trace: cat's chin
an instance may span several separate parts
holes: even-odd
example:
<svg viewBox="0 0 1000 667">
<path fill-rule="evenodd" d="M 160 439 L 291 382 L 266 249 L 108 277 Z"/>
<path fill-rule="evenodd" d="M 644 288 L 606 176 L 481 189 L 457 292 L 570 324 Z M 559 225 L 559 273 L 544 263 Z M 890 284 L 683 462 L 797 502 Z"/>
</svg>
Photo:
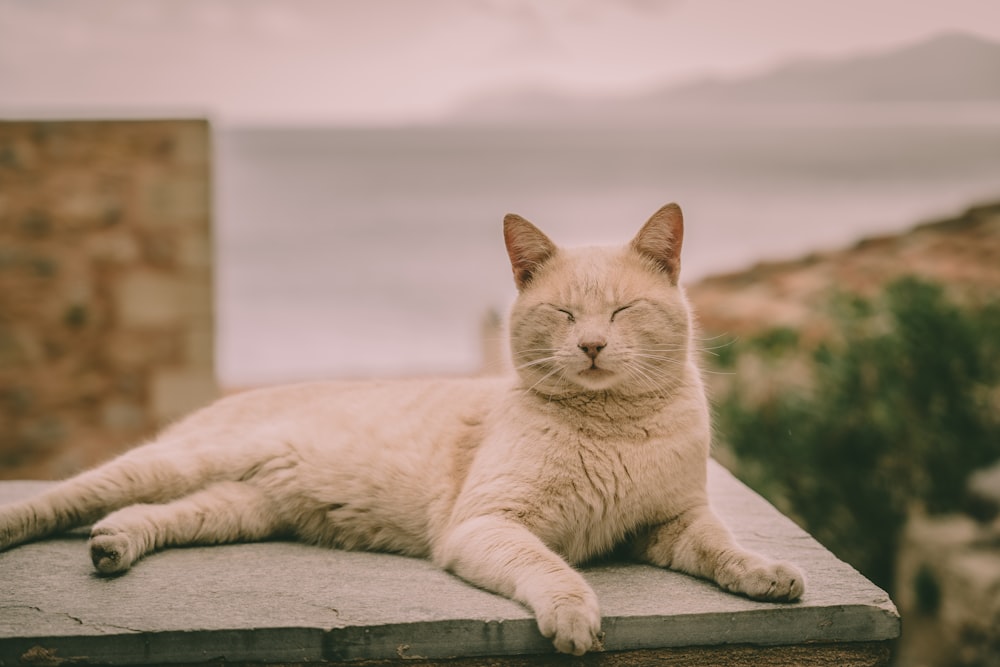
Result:
<svg viewBox="0 0 1000 667">
<path fill-rule="evenodd" d="M 589 390 L 597 391 L 609 389 L 619 382 L 618 374 L 612 371 L 601 368 L 591 367 L 575 374 L 574 379 L 577 384 Z"/>
</svg>

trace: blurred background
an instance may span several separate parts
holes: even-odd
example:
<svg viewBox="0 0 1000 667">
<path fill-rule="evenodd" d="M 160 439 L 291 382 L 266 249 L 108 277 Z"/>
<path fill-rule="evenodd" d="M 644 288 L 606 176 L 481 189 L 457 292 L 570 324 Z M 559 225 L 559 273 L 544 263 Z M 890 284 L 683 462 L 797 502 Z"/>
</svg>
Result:
<svg viewBox="0 0 1000 667">
<path fill-rule="evenodd" d="M 717 413 L 716 456 L 829 547 L 894 594 L 911 640 L 899 650 L 899 665 L 996 665 L 1000 652 L 998 523 L 1000 430 L 1000 5 L 993 0 L 906 1 L 532 0 L 0 0 L 0 258 L 0 477 L 61 476 L 102 458 L 222 391 L 311 378 L 495 372 L 499 332 L 495 324 L 515 295 L 499 228 L 504 213 L 517 212 L 566 244 L 624 242 L 664 202 L 680 202 L 687 221 L 682 279 L 702 320 L 702 343 Z"/>
</svg>

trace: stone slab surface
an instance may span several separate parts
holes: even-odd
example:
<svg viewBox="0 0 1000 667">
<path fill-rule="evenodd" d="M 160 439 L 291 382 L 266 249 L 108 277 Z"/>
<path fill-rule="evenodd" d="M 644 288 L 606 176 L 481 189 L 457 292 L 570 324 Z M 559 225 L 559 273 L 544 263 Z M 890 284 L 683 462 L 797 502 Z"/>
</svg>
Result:
<svg viewBox="0 0 1000 667">
<path fill-rule="evenodd" d="M 0 553 L 0 667 L 25 664 L 48 667 L 69 661 L 125 665 L 206 662 L 296 662 L 515 655 L 552 652 L 551 644 L 539 635 L 531 614 L 519 604 L 473 587 L 423 561 L 385 554 L 346 552 L 282 542 L 176 549 L 151 555 L 122 577 L 106 578 L 94 574 L 86 548 L 86 529 Z M 807 572 L 807 593 L 798 604 L 767 604 L 727 594 L 710 583 L 650 566 L 616 563 L 592 566 L 583 571 L 601 601 L 607 651 L 738 644 L 769 645 L 885 641 L 899 636 L 900 620 L 889 597 L 713 462 L 710 467 L 710 491 L 714 506 L 745 546 L 797 564 Z M 38 492 L 49 482 L 4 482 L 0 484 L 0 504 Z"/>
</svg>

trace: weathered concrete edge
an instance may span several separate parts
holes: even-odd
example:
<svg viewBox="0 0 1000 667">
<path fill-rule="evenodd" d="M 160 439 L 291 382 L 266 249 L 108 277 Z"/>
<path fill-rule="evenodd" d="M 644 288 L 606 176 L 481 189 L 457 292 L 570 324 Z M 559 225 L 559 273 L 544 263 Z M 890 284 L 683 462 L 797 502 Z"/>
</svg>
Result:
<svg viewBox="0 0 1000 667">
<path fill-rule="evenodd" d="M 649 665 L 668 665 L 710 667 L 732 667 L 736 665 L 769 665 L 773 667 L 800 667 L 804 664 L 815 665 L 836 665 L 840 667 L 886 667 L 891 654 L 891 642 L 877 642 L 819 643 L 800 645 L 759 646 L 733 645 L 595 652 L 579 657 L 551 653 L 494 657 L 480 657 L 425 659 L 411 657 L 371 660 L 359 660 L 346 663 L 358 667 L 388 667 L 408 662 L 427 667 L 547 667 L 553 665 L 571 665 L 577 667 L 645 667 Z M 314 661 L 262 663 L 258 661 L 233 661 L 215 659 L 204 662 L 189 664 L 193 667 L 258 667 L 264 663 L 272 667 L 307 667 L 318 663 Z M 36 649 L 20 665 L 26 667 L 58 667 L 76 664 L 49 651 Z M 157 667 L 170 664 L 153 662 L 141 667 Z M 123 664 L 116 667 L 132 667 Z"/>
<path fill-rule="evenodd" d="M 592 652 L 580 657 L 550 653 L 493 657 L 475 657 L 432 659 L 402 658 L 352 661 L 347 664 L 357 667 L 390 667 L 408 661 L 424 667 L 550 667 L 555 664 L 576 667 L 646 667 L 653 665 L 684 667 L 723 667 L 767 665 L 771 667 L 801 667 L 805 665 L 847 667 L 886 667 L 891 655 L 891 641 L 874 642 L 818 643 L 799 645 L 757 646 L 733 645 Z M 225 665 L 204 665 L 199 667 L 254 667 L 227 662 Z M 270 667 L 307 667 L 284 663 Z"/>
<path fill-rule="evenodd" d="M 478 621 L 465 619 L 370 626 L 352 626 L 330 629 L 289 627 L 181 632 L 173 631 L 51 637 L 26 637 L 0 640 L 0 666 L 29 665 L 44 667 L 72 664 L 144 665 L 157 664 L 203 663 L 218 660 L 229 662 L 341 662 L 365 660 L 440 659 L 552 654 L 551 644 L 537 633 L 534 620 Z M 605 649 L 613 652 L 736 645 L 778 646 L 816 643 L 847 644 L 889 641 L 899 636 L 899 618 L 885 609 L 856 606 L 797 609 L 794 623 L 782 618 L 782 609 L 725 614 L 693 614 L 684 616 L 605 618 Z"/>
<path fill-rule="evenodd" d="M 838 643 L 891 641 L 900 635 L 900 619 L 894 612 L 876 607 L 857 605 L 803 608 L 788 605 L 788 609 L 760 610 L 729 614 L 698 614 L 657 617 L 605 618 L 603 623 L 607 637 L 605 647 L 610 650 L 674 648 L 689 646 L 748 645 L 766 646 L 807 644 L 815 642 Z"/>
<path fill-rule="evenodd" d="M 606 617 L 601 621 L 605 633 L 604 648 L 608 651 L 625 652 L 635 650 L 732 645 L 778 646 L 817 643 L 858 643 L 891 641 L 900 635 L 900 618 L 893 612 L 879 607 L 858 605 L 801 609 L 789 604 L 785 610 L 764 610 L 726 614 L 693 614 L 680 616 Z M 328 634 L 327 659 L 333 661 L 376 660 L 399 658 L 419 658 L 438 659 L 463 657 L 541 654 L 552 652 L 550 643 L 539 635 L 533 620 L 489 621 L 455 620 L 373 626 L 355 626 L 332 629 Z"/>
<path fill-rule="evenodd" d="M 170 664 L 196 664 L 217 661 L 240 661 L 264 663 L 297 662 L 323 662 L 323 630 L 312 628 L 261 628 L 249 630 L 225 630 L 184 632 L 172 631 L 48 637 L 23 637 L 0 640 L 0 667 L 59 667 L 78 664 L 131 665 Z"/>
</svg>

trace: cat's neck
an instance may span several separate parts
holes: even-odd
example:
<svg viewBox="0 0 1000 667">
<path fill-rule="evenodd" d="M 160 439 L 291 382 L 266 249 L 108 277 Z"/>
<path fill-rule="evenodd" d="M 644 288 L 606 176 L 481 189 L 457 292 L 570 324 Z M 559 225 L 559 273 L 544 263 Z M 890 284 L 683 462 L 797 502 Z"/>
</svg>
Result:
<svg viewBox="0 0 1000 667">
<path fill-rule="evenodd" d="M 560 412 L 568 418 L 594 422 L 619 422 L 641 420 L 659 412 L 682 390 L 682 382 L 675 386 L 663 387 L 654 392 L 638 393 L 631 393 L 612 390 L 581 390 L 554 394 L 550 394 L 533 389 L 521 389 L 526 400 L 547 412 Z"/>
<path fill-rule="evenodd" d="M 547 420 L 585 436 L 603 440 L 616 439 L 643 441 L 650 435 L 646 425 L 656 421 L 656 415 L 663 410 L 666 401 L 660 396 L 627 397 L 622 394 L 610 391 L 588 391 L 550 396 L 531 390 L 523 390 L 522 400 L 532 410 Z"/>
</svg>

